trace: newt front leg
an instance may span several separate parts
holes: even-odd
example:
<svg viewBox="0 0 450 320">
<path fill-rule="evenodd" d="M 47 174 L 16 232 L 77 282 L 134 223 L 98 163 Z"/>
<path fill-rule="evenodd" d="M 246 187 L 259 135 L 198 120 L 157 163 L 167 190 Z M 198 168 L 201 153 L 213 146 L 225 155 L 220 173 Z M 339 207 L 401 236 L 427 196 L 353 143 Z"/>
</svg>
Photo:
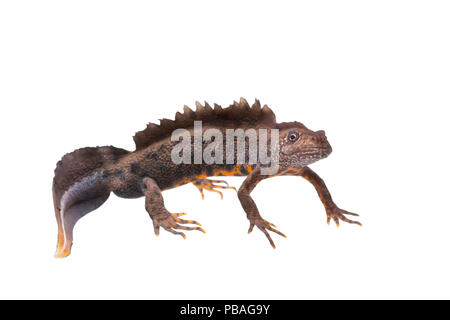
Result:
<svg viewBox="0 0 450 320">
<path fill-rule="evenodd" d="M 256 205 L 250 195 L 250 194 L 257 184 L 264 179 L 283 175 L 288 176 L 300 176 L 312 183 L 318 193 L 321 200 L 326 210 L 328 224 L 332 218 L 339 227 L 339 220 L 352 224 L 363 225 L 359 222 L 348 219 L 345 215 L 349 215 L 358 216 L 358 215 L 339 208 L 333 201 L 327 187 L 322 179 L 313 171 L 308 167 L 303 167 L 301 168 L 288 168 L 280 171 L 273 175 L 261 175 L 260 168 L 255 169 L 246 179 L 238 191 L 238 196 L 250 222 L 249 234 L 252 231 L 255 225 L 266 235 L 271 245 L 275 248 L 274 243 L 267 230 L 274 232 L 284 237 L 286 236 L 278 231 L 274 225 L 261 218 Z"/>
<path fill-rule="evenodd" d="M 339 208 L 333 201 L 330 193 L 323 180 L 312 170 L 308 167 L 305 167 L 300 170 L 300 175 L 312 184 L 315 188 L 325 208 L 327 216 L 327 223 L 329 224 L 330 220 L 333 219 L 339 228 L 339 220 L 352 224 L 357 224 L 361 226 L 363 225 L 359 222 L 348 219 L 345 215 L 359 216 L 358 214 L 347 211 Z"/>
<path fill-rule="evenodd" d="M 145 207 L 150 216 L 153 221 L 154 229 L 155 234 L 158 236 L 160 227 L 162 227 L 167 231 L 177 235 L 181 235 L 183 238 L 187 238 L 184 233 L 176 230 L 198 230 L 206 233 L 201 227 L 193 227 L 181 225 L 182 224 L 195 224 L 200 226 L 201 224 L 192 220 L 183 220 L 178 217 L 185 214 L 183 213 L 169 213 L 165 207 L 160 188 L 154 180 L 150 178 L 144 178 L 142 182 L 142 189 L 145 195 Z"/>
<path fill-rule="evenodd" d="M 250 222 L 250 226 L 248 232 L 251 233 L 255 225 L 263 232 L 269 241 L 273 248 L 275 248 L 275 245 L 268 231 L 276 233 L 286 238 L 284 234 L 277 230 L 275 225 L 263 219 L 260 215 L 256 205 L 250 194 L 257 184 L 264 179 L 271 177 L 267 175 L 261 175 L 260 168 L 257 168 L 248 175 L 246 179 L 241 186 L 238 192 L 238 197 L 240 201 L 242 206 L 245 211 Z"/>
</svg>

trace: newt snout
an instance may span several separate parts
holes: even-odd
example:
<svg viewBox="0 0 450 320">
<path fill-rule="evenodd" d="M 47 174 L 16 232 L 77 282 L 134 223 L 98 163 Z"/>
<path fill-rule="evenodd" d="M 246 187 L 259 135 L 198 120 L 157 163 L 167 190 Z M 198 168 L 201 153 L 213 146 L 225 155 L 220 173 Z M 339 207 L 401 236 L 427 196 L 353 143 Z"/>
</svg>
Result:
<svg viewBox="0 0 450 320">
<path fill-rule="evenodd" d="M 325 131 L 321 130 L 318 130 L 320 131 L 312 132 L 309 136 L 308 134 L 309 143 L 319 148 L 324 148 L 326 149 L 331 148 L 331 147 L 326 136 Z"/>
<path fill-rule="evenodd" d="M 332 151 L 332 148 L 329 142 L 328 141 L 326 134 L 324 130 L 320 130 L 314 133 L 316 134 L 312 137 L 313 143 L 314 143 L 320 148 L 324 157 L 328 156 Z"/>
</svg>

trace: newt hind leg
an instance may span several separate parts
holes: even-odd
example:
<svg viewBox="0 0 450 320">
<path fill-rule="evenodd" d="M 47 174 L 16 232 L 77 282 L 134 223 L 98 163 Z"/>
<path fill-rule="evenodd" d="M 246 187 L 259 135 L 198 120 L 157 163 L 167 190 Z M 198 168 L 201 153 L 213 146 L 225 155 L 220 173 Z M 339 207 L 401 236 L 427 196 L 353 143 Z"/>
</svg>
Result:
<svg viewBox="0 0 450 320">
<path fill-rule="evenodd" d="M 224 180 L 201 179 L 200 179 L 197 179 L 191 182 L 197 187 L 201 194 L 202 198 L 203 199 L 204 199 L 204 195 L 203 191 L 204 189 L 209 191 L 218 193 L 221 197 L 222 200 L 223 198 L 223 193 L 215 189 L 232 189 L 236 191 L 237 191 L 235 187 L 229 186 L 229 184 Z M 225 184 L 225 186 L 221 185 L 217 185 L 220 183 Z"/>
<path fill-rule="evenodd" d="M 186 239 L 185 233 L 177 230 L 197 230 L 205 233 L 200 223 L 192 220 L 185 220 L 178 217 L 185 215 L 185 213 L 171 213 L 165 208 L 164 203 L 160 189 L 155 180 L 148 178 L 144 178 L 142 182 L 142 190 L 145 195 L 145 207 L 153 222 L 154 231 L 157 236 L 159 235 L 160 227 L 171 233 L 181 236 Z M 183 224 L 193 224 L 198 227 L 186 226 Z"/>
</svg>

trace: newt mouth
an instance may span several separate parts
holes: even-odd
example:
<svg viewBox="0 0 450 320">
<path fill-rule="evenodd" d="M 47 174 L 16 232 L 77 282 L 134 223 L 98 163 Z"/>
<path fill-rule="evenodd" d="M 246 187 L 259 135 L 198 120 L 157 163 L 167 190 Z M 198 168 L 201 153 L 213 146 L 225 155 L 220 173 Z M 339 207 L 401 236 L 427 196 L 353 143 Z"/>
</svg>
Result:
<svg viewBox="0 0 450 320">
<path fill-rule="evenodd" d="M 300 153 L 301 156 L 311 157 L 319 159 L 325 158 L 331 154 L 332 150 L 331 146 L 327 146 L 329 147 L 310 148 L 303 150 Z"/>
<path fill-rule="evenodd" d="M 302 150 L 298 153 L 301 156 L 307 156 L 321 158 L 327 157 L 332 151 L 331 145 L 327 147 L 309 148 Z M 281 150 L 281 154 L 282 153 L 286 155 L 290 155 L 286 153 Z"/>
<path fill-rule="evenodd" d="M 327 154 L 331 153 L 332 149 L 331 147 L 321 147 L 317 148 L 309 148 L 301 151 L 301 154 L 309 155 L 316 154 Z"/>
</svg>

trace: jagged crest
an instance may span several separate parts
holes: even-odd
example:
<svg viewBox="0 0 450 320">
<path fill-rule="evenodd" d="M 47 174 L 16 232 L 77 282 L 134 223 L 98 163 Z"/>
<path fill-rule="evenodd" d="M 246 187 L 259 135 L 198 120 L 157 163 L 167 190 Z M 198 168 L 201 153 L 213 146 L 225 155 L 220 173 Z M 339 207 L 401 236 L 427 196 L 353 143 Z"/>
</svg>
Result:
<svg viewBox="0 0 450 320">
<path fill-rule="evenodd" d="M 136 151 L 147 147 L 153 143 L 171 135 L 175 129 L 192 127 L 195 121 L 202 121 L 217 125 L 224 124 L 230 125 L 231 121 L 241 123 L 245 122 L 253 124 L 258 123 L 276 124 L 275 116 L 272 110 L 266 104 L 261 108 L 260 102 L 256 99 L 251 108 L 245 99 L 241 98 L 239 102 L 235 102 L 227 108 L 223 108 L 215 103 L 213 108 L 207 103 L 203 106 L 197 101 L 195 111 L 184 105 L 184 113 L 177 112 L 175 116 L 175 120 L 164 119 L 160 120 L 160 124 L 149 123 L 146 129 L 136 133 L 133 138 L 136 145 Z"/>
</svg>

